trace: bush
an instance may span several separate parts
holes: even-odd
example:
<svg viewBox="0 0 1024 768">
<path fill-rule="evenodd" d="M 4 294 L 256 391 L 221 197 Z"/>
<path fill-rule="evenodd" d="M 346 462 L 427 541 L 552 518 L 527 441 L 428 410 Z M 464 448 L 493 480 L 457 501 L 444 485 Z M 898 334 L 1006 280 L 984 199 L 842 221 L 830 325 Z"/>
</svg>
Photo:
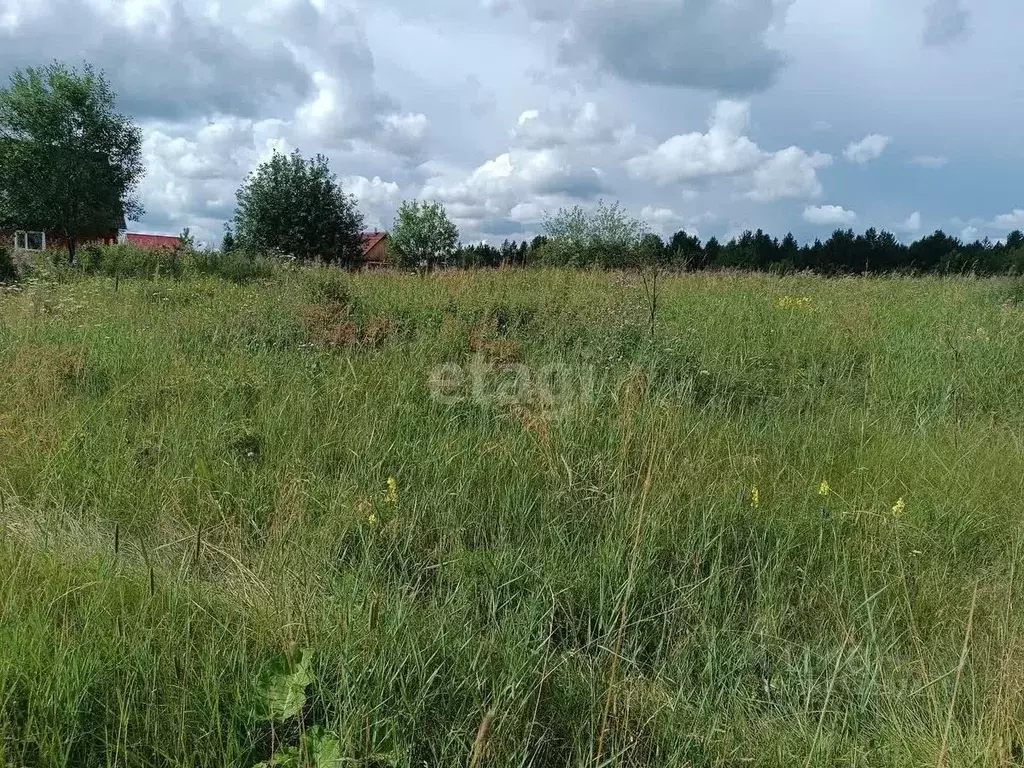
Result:
<svg viewBox="0 0 1024 768">
<path fill-rule="evenodd" d="M 184 251 L 180 249 L 149 250 L 130 244 L 105 245 L 87 244 L 78 249 L 78 267 L 72 273 L 127 278 L 180 277 L 187 274 L 215 276 L 238 284 L 274 277 L 278 268 L 272 260 L 264 257 L 254 257 L 238 251 L 229 253 Z M 0 253 L 0 283 L 5 280 L 4 259 Z M 53 268 L 60 270 L 64 263 L 60 258 L 53 258 Z M 16 264 L 10 267 L 17 276 Z"/>
<path fill-rule="evenodd" d="M 352 300 L 349 283 L 339 270 L 331 268 L 322 268 L 314 272 L 310 281 L 308 292 L 310 300 L 317 303 L 340 305 L 344 306 L 350 304 Z"/>
<path fill-rule="evenodd" d="M 237 284 L 243 284 L 256 280 L 273 278 L 275 274 L 275 264 L 269 259 L 262 257 L 254 257 L 238 251 L 224 252 L 193 252 L 185 259 L 186 269 L 192 273 L 219 277 Z"/>
<path fill-rule="evenodd" d="M 102 271 L 104 260 L 104 247 L 96 244 L 88 244 L 79 248 L 77 254 L 78 263 L 83 272 L 87 274 L 98 274 Z"/>
<path fill-rule="evenodd" d="M 182 272 L 182 255 L 176 250 L 150 250 L 126 243 L 108 246 L 89 244 L 79 248 L 79 263 L 81 271 L 86 274 L 119 277 L 153 278 L 159 276 L 179 277 Z"/>
<path fill-rule="evenodd" d="M 11 282 L 17 281 L 19 274 L 8 247 L 0 246 L 0 283 Z"/>
</svg>

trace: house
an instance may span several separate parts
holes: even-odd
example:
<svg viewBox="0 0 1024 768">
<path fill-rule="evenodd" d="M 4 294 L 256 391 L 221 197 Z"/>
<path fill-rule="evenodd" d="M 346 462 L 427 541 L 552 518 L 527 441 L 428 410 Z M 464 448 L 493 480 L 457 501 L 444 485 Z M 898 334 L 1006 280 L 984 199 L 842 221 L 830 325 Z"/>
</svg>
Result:
<svg viewBox="0 0 1024 768">
<path fill-rule="evenodd" d="M 10 247 L 17 251 L 43 251 L 49 248 L 66 248 L 69 240 L 64 232 L 43 229 L 41 221 L 6 221 L 8 227 L 0 228 L 0 247 Z M 120 233 L 127 229 L 122 204 L 109 205 L 111 216 L 107 222 L 78 228 L 75 240 L 76 247 L 91 244 L 113 244 L 118 242 Z M 0 156 L 10 152 L 19 153 L 23 148 L 33 146 L 26 141 L 0 136 Z M 106 156 L 86 151 L 70 155 L 79 164 L 107 163 Z M 33 183 L 20 177 L 16 190 L 4 189 L 4 195 L 14 195 L 16 191 L 22 198 L 26 193 L 26 185 Z M 100 211 L 104 209 L 101 200 L 96 202 Z M 48 148 L 47 152 L 57 151 Z"/>
<path fill-rule="evenodd" d="M 54 231 L 24 230 L 20 229 L 12 231 L 0 230 L 0 247 L 9 247 L 16 251 L 44 251 L 48 248 L 66 248 L 66 240 L 63 234 Z M 113 228 L 93 235 L 80 237 L 77 242 L 78 247 L 90 244 L 112 245 L 118 243 L 121 230 Z"/>
<path fill-rule="evenodd" d="M 131 244 L 146 250 L 167 250 L 177 248 L 180 243 L 180 237 L 125 232 L 123 228 L 103 233 L 99 235 L 80 239 L 78 243 L 79 247 L 90 244 L 111 245 L 122 243 Z M 43 251 L 49 248 L 63 248 L 66 244 L 64 237 L 60 233 L 28 230 L 18 230 L 14 232 L 0 232 L 0 245 L 8 245 L 16 251 Z"/>
<path fill-rule="evenodd" d="M 126 233 L 123 242 L 133 245 L 146 250 L 168 250 L 178 248 L 182 242 L 179 236 L 173 236 L 157 235 L 137 233 Z"/>
<path fill-rule="evenodd" d="M 362 233 L 362 254 L 363 266 L 367 268 L 378 268 L 386 266 L 389 260 L 388 255 L 389 237 L 386 232 Z"/>
</svg>

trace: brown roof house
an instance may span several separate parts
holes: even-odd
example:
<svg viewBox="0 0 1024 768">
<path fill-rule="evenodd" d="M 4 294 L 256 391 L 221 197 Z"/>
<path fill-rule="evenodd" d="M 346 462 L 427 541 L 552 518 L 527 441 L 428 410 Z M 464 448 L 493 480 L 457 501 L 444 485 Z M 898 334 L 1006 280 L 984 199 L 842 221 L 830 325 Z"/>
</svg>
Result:
<svg viewBox="0 0 1024 768">
<path fill-rule="evenodd" d="M 384 232 L 362 233 L 362 256 L 363 266 L 367 268 L 380 268 L 389 265 L 389 235 Z"/>
</svg>

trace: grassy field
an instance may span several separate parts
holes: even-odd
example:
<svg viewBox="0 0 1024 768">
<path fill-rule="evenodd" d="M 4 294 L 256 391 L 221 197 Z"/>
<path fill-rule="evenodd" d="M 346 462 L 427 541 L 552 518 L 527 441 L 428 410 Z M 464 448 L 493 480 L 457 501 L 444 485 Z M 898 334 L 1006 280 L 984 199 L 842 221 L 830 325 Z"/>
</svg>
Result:
<svg viewBox="0 0 1024 768">
<path fill-rule="evenodd" d="M 305 269 L 244 285 L 202 277 L 114 281 L 100 277 L 37 281 L 0 299 L 0 766 L 251 766 L 262 761 L 323 766 L 1024 766 L 1024 657 L 1018 564 L 1024 543 L 1024 285 L 1011 279 L 834 279 L 702 274 L 667 279 L 654 338 L 636 278 L 587 272 L 533 271 L 390 276 Z"/>
</svg>

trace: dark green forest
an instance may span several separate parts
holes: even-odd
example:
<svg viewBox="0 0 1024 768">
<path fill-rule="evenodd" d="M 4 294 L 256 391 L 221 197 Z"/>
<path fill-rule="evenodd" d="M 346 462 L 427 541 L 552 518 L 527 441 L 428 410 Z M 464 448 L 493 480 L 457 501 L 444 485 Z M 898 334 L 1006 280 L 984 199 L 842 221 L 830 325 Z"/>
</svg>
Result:
<svg viewBox="0 0 1024 768">
<path fill-rule="evenodd" d="M 859 235 L 851 229 L 838 229 L 828 238 L 801 245 L 791 232 L 779 239 L 761 230 L 747 232 L 724 243 L 713 237 L 705 242 L 681 230 L 667 240 L 655 234 L 644 235 L 632 254 L 616 253 L 613 262 L 602 252 L 573 256 L 573 265 L 567 262 L 568 250 L 552 247 L 548 238 L 542 236 L 524 242 L 506 241 L 500 246 L 485 244 L 463 246 L 454 256 L 449 265 L 459 267 L 496 267 L 504 265 L 527 265 L 622 267 L 653 263 L 673 270 L 734 269 L 783 273 L 809 271 L 825 274 L 888 273 L 1003 274 L 1024 272 L 1024 232 L 1012 231 L 1003 242 L 994 242 L 988 239 L 965 242 L 940 230 L 908 244 L 900 241 L 893 233 L 872 228 Z"/>
</svg>

